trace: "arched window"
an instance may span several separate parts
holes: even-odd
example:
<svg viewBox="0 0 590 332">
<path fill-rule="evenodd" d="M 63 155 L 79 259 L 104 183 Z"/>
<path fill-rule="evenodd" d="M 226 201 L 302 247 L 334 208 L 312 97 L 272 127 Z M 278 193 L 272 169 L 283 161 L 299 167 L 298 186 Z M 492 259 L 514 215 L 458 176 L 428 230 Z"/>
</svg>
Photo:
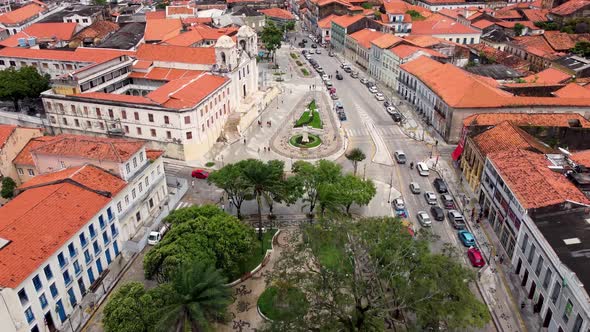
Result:
<svg viewBox="0 0 590 332">
<path fill-rule="evenodd" d="M 226 63 L 226 56 L 224 52 L 221 52 L 221 56 L 222 64 L 225 65 Z"/>
</svg>

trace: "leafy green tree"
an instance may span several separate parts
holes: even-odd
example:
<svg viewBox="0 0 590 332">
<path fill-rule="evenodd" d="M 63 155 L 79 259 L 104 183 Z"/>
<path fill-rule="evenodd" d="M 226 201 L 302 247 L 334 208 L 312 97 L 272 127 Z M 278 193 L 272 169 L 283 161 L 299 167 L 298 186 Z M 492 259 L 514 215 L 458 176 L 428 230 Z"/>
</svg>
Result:
<svg viewBox="0 0 590 332">
<path fill-rule="evenodd" d="M 25 98 L 38 98 L 41 92 L 48 90 L 50 87 L 49 83 L 50 79 L 49 74 L 41 75 L 35 67 L 22 67 L 19 69 L 10 68 L 0 71 L 0 100 L 12 101 L 16 111 L 20 111 L 19 101 Z"/>
<path fill-rule="evenodd" d="M 364 152 L 359 148 L 355 148 L 345 155 L 347 159 L 353 163 L 353 167 L 354 169 L 353 174 L 356 176 L 357 173 L 358 163 L 361 162 L 366 159 L 366 156 Z"/>
<path fill-rule="evenodd" d="M 274 60 L 275 51 L 281 47 L 281 43 L 283 36 L 283 31 L 279 28 L 270 20 L 266 20 L 266 24 L 262 31 L 260 36 L 261 41 L 264 45 L 264 46 L 268 53 L 269 57 L 272 56 Z"/>
<path fill-rule="evenodd" d="M 354 204 L 361 206 L 368 205 L 376 193 L 376 188 L 374 184 L 371 180 L 364 180 L 350 174 L 343 177 L 338 183 L 341 204 L 344 206 L 346 214 L 350 214 L 350 207 Z"/>
<path fill-rule="evenodd" d="M 217 214 L 212 206 L 192 206 L 183 211 L 173 213 L 169 220 L 174 224 L 171 229 L 158 245 L 157 245 L 145 255 L 143 263 L 145 277 L 149 279 L 155 278 L 160 282 L 167 282 L 179 267 L 186 262 L 198 261 L 210 264 L 220 270 L 227 276 L 240 275 L 243 271 L 244 263 L 250 255 L 255 237 L 253 229 L 235 217 L 228 214 L 217 208 Z"/>
<path fill-rule="evenodd" d="M 94 5 L 103 6 L 107 4 L 107 0 L 93 0 Z"/>
<path fill-rule="evenodd" d="M 10 177 L 4 177 L 2 180 L 2 188 L 0 192 L 0 196 L 3 198 L 8 199 L 12 198 L 14 196 L 14 192 L 16 188 L 16 184 L 14 180 Z"/>
<path fill-rule="evenodd" d="M 586 41 L 581 41 L 576 43 L 574 48 L 571 49 L 572 53 L 574 53 L 578 55 L 583 57 L 587 57 L 590 56 L 590 42 Z"/>
<path fill-rule="evenodd" d="M 415 10 L 409 10 L 405 12 L 409 15 L 415 20 L 420 20 L 425 18 L 417 11 Z"/>
<path fill-rule="evenodd" d="M 319 198 L 319 189 L 322 184 L 329 183 L 336 183 L 342 175 L 341 166 L 333 162 L 325 160 L 320 160 L 314 164 L 304 161 L 298 161 L 293 164 L 293 171 L 297 180 L 301 184 L 304 189 L 304 194 L 303 201 L 306 203 L 309 210 L 308 214 L 310 219 L 310 222 L 313 221 L 313 214 Z"/>
<path fill-rule="evenodd" d="M 290 21 L 285 24 L 285 26 L 286 30 L 291 31 L 293 31 L 295 28 L 295 23 L 294 21 Z"/>
<path fill-rule="evenodd" d="M 373 8 L 372 4 L 371 4 L 367 2 L 362 4 L 361 3 L 361 7 L 365 9 L 371 9 Z"/>
<path fill-rule="evenodd" d="M 243 176 L 243 173 L 241 168 L 242 164 L 229 164 L 218 170 L 210 173 L 208 179 L 209 182 L 214 184 L 225 191 L 231 204 L 235 206 L 237 211 L 237 217 L 241 220 L 241 207 L 243 203 L 251 194 L 251 189 L 249 184 Z"/>
<path fill-rule="evenodd" d="M 191 262 L 184 265 L 172 280 L 171 286 L 174 295 L 168 303 L 157 311 L 158 319 L 155 330 L 160 331 L 180 330 L 187 331 L 213 331 L 209 321 L 220 321 L 224 319 L 227 307 L 231 301 L 231 289 L 225 286 L 226 278 L 212 266 L 197 262 Z"/>
<path fill-rule="evenodd" d="M 516 36 L 521 36 L 523 31 L 525 27 L 524 25 L 520 23 L 516 23 L 513 28 L 515 32 Z"/>
<path fill-rule="evenodd" d="M 172 288 L 168 285 L 162 285 L 153 289 L 146 291 L 142 283 L 138 282 L 131 282 L 121 286 L 110 298 L 104 309 L 104 314 L 102 322 L 106 332 L 143 332 L 154 331 L 154 326 L 158 318 L 156 313 L 158 309 L 170 303 L 173 295 Z"/>
</svg>

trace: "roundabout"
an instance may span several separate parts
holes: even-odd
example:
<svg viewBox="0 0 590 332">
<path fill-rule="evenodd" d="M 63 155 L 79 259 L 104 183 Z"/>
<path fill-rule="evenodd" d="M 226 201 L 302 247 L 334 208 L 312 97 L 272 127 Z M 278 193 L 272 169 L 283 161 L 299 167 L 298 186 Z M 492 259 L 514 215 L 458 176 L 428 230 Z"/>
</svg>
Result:
<svg viewBox="0 0 590 332">
<path fill-rule="evenodd" d="M 291 137 L 289 141 L 290 145 L 298 148 L 307 149 L 315 148 L 321 145 L 322 141 L 319 136 L 312 134 L 304 133 L 302 134 L 298 134 Z"/>
</svg>

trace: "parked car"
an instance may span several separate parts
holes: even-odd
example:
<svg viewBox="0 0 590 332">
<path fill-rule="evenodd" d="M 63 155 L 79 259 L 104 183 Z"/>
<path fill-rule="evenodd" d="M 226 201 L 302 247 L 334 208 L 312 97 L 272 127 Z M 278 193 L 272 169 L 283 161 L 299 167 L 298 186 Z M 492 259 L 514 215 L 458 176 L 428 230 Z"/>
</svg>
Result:
<svg viewBox="0 0 590 332">
<path fill-rule="evenodd" d="M 323 81 L 325 81 L 329 80 L 329 78 L 327 74 L 323 74 L 321 77 Z"/>
<path fill-rule="evenodd" d="M 390 115 L 392 119 L 396 122 L 400 122 L 402 119 L 402 117 L 400 113 L 396 112 L 392 112 Z"/>
<path fill-rule="evenodd" d="M 388 107 L 393 106 L 390 102 L 386 100 L 383 104 L 385 108 L 390 108 Z"/>
<path fill-rule="evenodd" d="M 367 79 L 363 77 L 363 78 L 360 79 L 360 82 L 363 84 L 365 84 L 369 81 Z"/>
<path fill-rule="evenodd" d="M 317 54 L 321 54 L 321 49 L 319 48 L 317 48 L 315 52 Z"/>
<path fill-rule="evenodd" d="M 398 164 L 405 164 L 407 160 L 405 153 L 401 150 L 398 150 L 394 152 L 394 157 L 396 160 Z"/>
<path fill-rule="evenodd" d="M 304 55 L 307 53 L 307 49 L 306 51 L 305 49 L 300 52 Z"/>
<path fill-rule="evenodd" d="M 376 87 L 376 84 L 375 83 L 371 81 L 367 81 L 367 83 L 365 84 L 368 88 L 372 87 Z"/>
<path fill-rule="evenodd" d="M 336 92 L 336 88 L 332 87 L 328 89 L 329 93 L 331 94 L 335 94 Z"/>
<path fill-rule="evenodd" d="M 436 205 L 437 201 L 435 193 L 430 191 L 426 191 L 425 193 L 424 191 L 424 197 L 427 204 L 432 205 Z"/>
<path fill-rule="evenodd" d="M 339 113 L 339 120 L 342 121 L 346 121 L 347 119 L 346 114 L 344 112 L 340 112 L 342 113 Z"/>
<path fill-rule="evenodd" d="M 464 229 L 465 227 L 465 222 L 464 218 L 460 212 L 456 210 L 449 210 L 448 213 L 449 222 L 452 224 L 455 229 Z"/>
<path fill-rule="evenodd" d="M 468 249 L 467 255 L 470 262 L 474 267 L 481 267 L 485 266 L 485 261 L 482 254 L 481 253 L 478 248 L 473 247 Z"/>
<path fill-rule="evenodd" d="M 414 182 L 411 182 L 409 185 L 409 187 L 412 193 L 415 194 L 420 194 L 421 190 L 421 189 L 418 183 Z"/>
<path fill-rule="evenodd" d="M 383 94 L 381 93 L 377 93 L 376 92 L 375 97 L 378 101 L 383 101 L 385 98 Z"/>
<path fill-rule="evenodd" d="M 357 72 L 359 71 L 353 71 L 350 73 L 352 78 L 358 78 L 359 73 Z"/>
<path fill-rule="evenodd" d="M 452 196 L 448 194 L 442 194 L 444 195 L 440 195 L 441 202 L 443 207 L 446 209 L 454 209 L 455 207 L 455 205 Z"/>
<path fill-rule="evenodd" d="M 343 111 L 343 106 L 341 102 L 339 101 L 338 101 L 334 103 L 334 110 L 337 112 L 341 111 L 342 109 Z"/>
<path fill-rule="evenodd" d="M 438 221 L 443 221 L 444 219 L 445 218 L 443 209 L 437 206 L 432 206 L 430 210 L 431 214 L 433 218 L 434 219 Z"/>
<path fill-rule="evenodd" d="M 399 210 L 405 209 L 405 204 L 402 198 L 397 198 L 393 200 L 392 204 L 394 208 L 394 209 Z"/>
<path fill-rule="evenodd" d="M 336 79 L 339 80 L 343 80 L 343 77 L 341 73 L 337 73 L 336 75 Z"/>
<path fill-rule="evenodd" d="M 206 171 L 201 169 L 196 169 L 192 171 L 191 175 L 193 178 L 202 179 L 207 179 L 209 175 L 209 172 Z"/>
<path fill-rule="evenodd" d="M 329 88 L 333 86 L 333 84 L 331 80 L 327 80 L 326 82 L 325 80 L 325 85 Z"/>
<path fill-rule="evenodd" d="M 417 171 L 420 176 L 429 176 L 429 170 L 427 166 L 424 162 L 418 162 L 416 167 Z"/>
<path fill-rule="evenodd" d="M 439 193 L 447 193 L 448 191 L 447 187 L 443 180 L 441 178 L 437 178 L 433 181 L 433 185 Z"/>
<path fill-rule="evenodd" d="M 432 223 L 429 215 L 424 211 L 418 211 L 417 214 L 417 218 L 420 224 L 424 227 L 430 227 Z"/>
<path fill-rule="evenodd" d="M 396 111 L 395 107 L 391 106 L 387 106 L 389 107 L 386 107 L 386 112 L 390 115 L 394 115 L 392 114 L 396 112 Z"/>
<path fill-rule="evenodd" d="M 344 67 L 343 70 L 347 73 L 349 73 L 353 70 L 349 67 Z"/>
<path fill-rule="evenodd" d="M 347 64 L 349 63 L 343 62 L 340 66 L 343 70 L 345 67 L 349 67 L 351 65 Z"/>
<path fill-rule="evenodd" d="M 331 93 L 333 94 L 330 94 L 331 99 L 334 100 L 338 100 L 339 98 L 336 93 Z"/>
<path fill-rule="evenodd" d="M 329 51 L 328 55 L 331 57 L 334 57 L 335 55 L 333 51 Z"/>
<path fill-rule="evenodd" d="M 369 90 L 371 93 L 375 93 L 374 94 L 378 92 L 377 88 L 375 86 L 371 86 L 370 88 L 369 86 Z"/>
<path fill-rule="evenodd" d="M 459 239 L 465 247 L 470 247 L 475 246 L 475 238 L 473 235 L 473 234 L 466 230 L 461 230 L 457 232 Z"/>
<path fill-rule="evenodd" d="M 322 67 L 320 66 L 319 65 L 316 69 L 316 71 L 320 74 L 324 74 L 324 71 Z"/>
<path fill-rule="evenodd" d="M 316 44 L 312 44 L 311 46 L 314 50 L 315 48 L 316 50 L 317 46 Z"/>
<path fill-rule="evenodd" d="M 165 234 L 169 229 L 169 224 L 164 223 L 166 224 L 162 225 L 159 231 L 153 231 L 148 235 L 147 244 L 150 245 L 154 245 L 158 244 Z"/>
</svg>

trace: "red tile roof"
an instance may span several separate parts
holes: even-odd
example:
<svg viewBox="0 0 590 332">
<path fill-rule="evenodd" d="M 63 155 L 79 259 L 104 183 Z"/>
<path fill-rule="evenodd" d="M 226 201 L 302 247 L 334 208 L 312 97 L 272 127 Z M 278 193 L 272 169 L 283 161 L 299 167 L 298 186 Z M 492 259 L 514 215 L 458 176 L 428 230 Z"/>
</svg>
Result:
<svg viewBox="0 0 590 332">
<path fill-rule="evenodd" d="M 40 175 L 32 179 L 39 187 L 28 189 L 0 208 L 0 238 L 11 241 L 0 250 L 0 287 L 15 288 L 40 267 L 63 246 L 102 209 L 111 201 L 111 197 L 125 187 L 126 183 L 119 178 L 99 168 L 92 166 L 83 166 L 78 168 L 60 172 L 60 176 L 46 175 Z M 101 194 L 97 190 L 111 192 Z"/>
<path fill-rule="evenodd" d="M 543 22 L 548 21 L 548 19 L 547 15 L 550 11 L 546 9 L 521 9 L 524 15 L 529 21 L 534 22 Z"/>
<path fill-rule="evenodd" d="M 359 45 L 369 50 L 371 41 L 376 39 L 384 35 L 385 35 L 385 33 L 371 29 L 363 29 L 349 35 L 351 36 L 349 37 L 356 41 Z"/>
<path fill-rule="evenodd" d="M 548 168 L 551 164 L 544 155 L 522 150 L 511 150 L 503 152 L 491 153 L 487 156 L 494 164 L 504 180 L 520 203 L 525 209 L 531 209 L 554 205 L 569 201 L 585 204 L 590 204 L 590 202 L 582 192 L 577 188 L 562 174 L 552 171 Z"/>
<path fill-rule="evenodd" d="M 111 161 L 119 163 L 125 162 L 145 145 L 144 141 L 110 138 L 76 135 L 59 135 L 53 139 L 31 150 L 32 153 L 38 155 L 51 155 L 69 157 L 77 157 L 85 159 L 104 161 Z"/>
<path fill-rule="evenodd" d="M 570 155 L 570 159 L 576 163 L 576 164 L 581 165 L 587 168 L 590 168 L 590 150 L 585 150 L 581 151 L 575 152 Z"/>
<path fill-rule="evenodd" d="M 168 39 L 180 34 L 182 27 L 182 21 L 179 19 L 151 19 L 146 21 L 146 24 L 144 38 L 146 42 L 155 41 L 160 41 Z"/>
<path fill-rule="evenodd" d="M 559 127 L 563 127 L 568 128 L 572 126 L 571 123 L 573 121 L 579 124 L 582 128 L 590 128 L 590 122 L 578 113 L 481 113 L 468 116 L 463 121 L 463 126 L 494 126 L 505 121 L 508 121 L 518 126 Z"/>
<path fill-rule="evenodd" d="M 495 23 L 485 19 L 483 19 L 471 24 L 471 26 L 482 30 L 495 24 Z"/>
<path fill-rule="evenodd" d="M 529 36 L 521 36 L 515 37 L 512 43 L 517 46 L 530 53 L 537 56 L 549 59 L 556 59 L 562 55 L 560 53 L 555 51 L 547 41 L 543 35 L 533 35 Z"/>
<path fill-rule="evenodd" d="M 585 88 L 575 83 L 569 83 L 564 87 L 552 93 L 556 96 L 559 97 L 567 98 L 565 97 L 574 98 L 587 98 L 590 96 L 590 92 Z"/>
<path fill-rule="evenodd" d="M 333 19 L 339 17 L 339 15 L 336 15 L 332 14 L 328 16 L 319 21 L 318 22 L 318 26 L 323 29 L 330 29 L 331 27 L 331 23 Z"/>
<path fill-rule="evenodd" d="M 154 161 L 163 155 L 164 151 L 160 150 L 146 150 L 146 159 L 147 157 L 150 161 Z"/>
<path fill-rule="evenodd" d="M 569 75 L 557 69 L 551 67 L 539 72 L 531 75 L 524 78 L 525 82 L 536 83 L 548 83 L 552 84 L 563 83 L 573 78 Z"/>
<path fill-rule="evenodd" d="M 561 16 L 568 16 L 587 6 L 590 6 L 590 1 L 584 0 L 570 0 L 552 9 L 550 13 Z"/>
<path fill-rule="evenodd" d="M 265 15 L 270 17 L 277 18 L 285 20 L 294 20 L 294 17 L 292 13 L 286 10 L 278 8 L 271 8 L 267 9 L 262 9 L 258 11 L 262 13 Z"/>
<path fill-rule="evenodd" d="M 545 31 L 543 35 L 547 42 L 554 50 L 559 51 L 568 52 L 571 48 L 575 47 L 576 42 L 583 41 L 590 41 L 590 34 L 587 33 L 583 34 L 571 34 L 565 33 L 558 31 Z"/>
<path fill-rule="evenodd" d="M 381 49 L 386 49 L 390 48 L 395 45 L 400 43 L 403 42 L 403 39 L 394 35 L 390 34 L 385 34 L 375 39 L 370 42 Z"/>
<path fill-rule="evenodd" d="M 2 149 L 8 139 L 12 134 L 17 127 L 18 126 L 0 124 L 0 149 Z"/>
<path fill-rule="evenodd" d="M 78 40 L 82 41 L 85 38 L 93 38 L 103 39 L 109 34 L 118 30 L 119 30 L 119 24 L 109 21 L 105 21 L 101 20 L 95 22 L 75 35 L 74 40 Z"/>
<path fill-rule="evenodd" d="M 446 17 L 437 14 L 433 16 L 427 20 L 421 21 L 417 21 L 413 22 L 412 27 L 412 35 L 439 35 L 462 34 L 481 34 L 481 31 L 477 30 Z"/>
<path fill-rule="evenodd" d="M 180 46 L 190 46 L 204 40 L 216 40 L 220 37 L 226 35 L 230 36 L 235 33 L 235 29 L 226 29 L 228 28 L 216 29 L 203 25 L 193 26 L 189 31 L 180 33 L 180 34 L 171 38 L 165 40 L 162 44 Z"/>
<path fill-rule="evenodd" d="M 147 98 L 140 96 L 136 96 L 120 94 L 109 93 L 99 92 L 88 92 L 72 95 L 74 97 L 89 99 L 111 101 L 127 103 L 133 104 L 156 105 L 158 104 Z"/>
<path fill-rule="evenodd" d="M 13 164 L 18 165 L 35 166 L 31 153 L 31 150 L 36 148 L 54 139 L 54 136 L 40 136 L 42 137 L 32 138 L 13 160 Z"/>
<path fill-rule="evenodd" d="M 494 17 L 500 19 L 521 19 L 522 17 L 518 11 L 514 9 L 508 8 L 502 8 L 504 9 L 500 9 L 495 12 Z"/>
<path fill-rule="evenodd" d="M 515 125 L 508 121 L 504 121 L 488 130 L 474 137 L 473 140 L 479 150 L 484 156 L 491 153 L 506 151 L 513 149 L 520 149 L 527 150 L 539 153 L 550 153 L 554 150 L 543 144 L 535 138 L 524 131 Z"/>
<path fill-rule="evenodd" d="M 331 23 L 336 24 L 342 28 L 346 28 L 354 23 L 355 23 L 361 20 L 361 19 L 366 18 L 362 15 L 344 15 L 333 19 Z"/>
<path fill-rule="evenodd" d="M 166 18 L 166 14 L 165 10 L 159 10 L 161 11 L 146 12 L 145 14 L 146 20 L 157 19 L 164 19 Z"/>
<path fill-rule="evenodd" d="M 141 44 L 137 51 L 137 58 L 141 60 L 153 61 L 174 62 L 200 64 L 215 64 L 215 49 L 212 47 L 194 47 L 196 48 L 178 46 L 147 44 Z"/>
<path fill-rule="evenodd" d="M 7 25 L 14 25 L 19 24 L 27 20 L 32 18 L 45 10 L 44 7 L 37 4 L 32 3 L 22 7 L 4 14 L 0 15 L 0 23 Z"/>
<path fill-rule="evenodd" d="M 436 57 L 446 58 L 446 56 L 436 51 L 430 49 L 409 45 L 404 44 L 400 44 L 390 49 L 390 51 L 396 55 L 401 59 L 404 59 L 417 52 L 421 51 Z"/>
<path fill-rule="evenodd" d="M 178 79 L 167 83 L 161 87 L 149 93 L 146 97 L 165 107 L 176 109 L 181 109 L 193 107 L 197 105 L 209 95 L 229 81 L 227 77 L 213 75 L 208 73 L 204 73 L 196 77 L 190 77 Z"/>
<path fill-rule="evenodd" d="M 25 38 L 36 37 L 39 43 L 46 40 L 57 41 L 68 41 L 72 39 L 77 28 L 77 23 L 66 23 L 60 22 L 58 23 L 36 23 L 0 42 L 0 45 L 8 47 L 17 47 L 19 38 Z"/>
<path fill-rule="evenodd" d="M 194 15 L 195 13 L 194 8 L 192 8 L 185 6 L 168 6 L 167 5 L 166 10 L 167 15 Z"/>
<path fill-rule="evenodd" d="M 168 68 L 154 67 L 145 72 L 139 72 L 135 71 L 130 74 L 129 77 L 134 78 L 143 78 L 153 80 L 165 81 L 169 81 L 180 78 L 197 76 L 204 71 L 189 70 Z"/>
</svg>

